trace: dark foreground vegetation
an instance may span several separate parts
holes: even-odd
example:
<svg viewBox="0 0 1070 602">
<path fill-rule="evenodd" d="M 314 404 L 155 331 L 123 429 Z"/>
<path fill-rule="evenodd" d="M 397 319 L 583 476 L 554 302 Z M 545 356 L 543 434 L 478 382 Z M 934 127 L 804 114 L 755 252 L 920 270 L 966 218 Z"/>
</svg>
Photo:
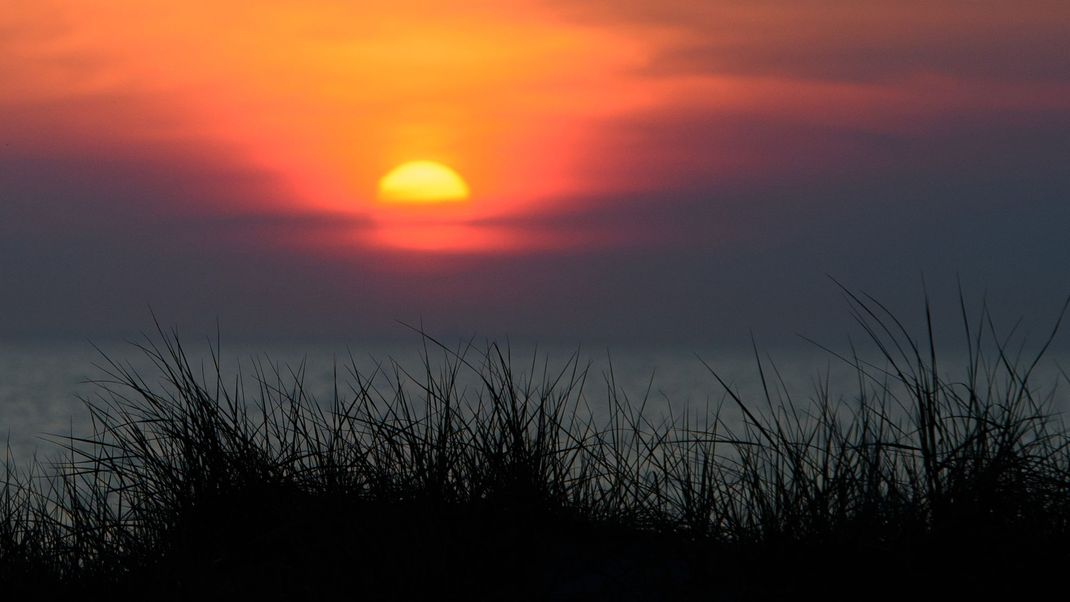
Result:
<svg viewBox="0 0 1070 602">
<path fill-rule="evenodd" d="M 172 332 L 143 345 L 160 372 L 148 376 L 118 363 L 108 364 L 99 395 L 86 401 L 95 427 L 90 435 L 65 439 L 63 461 L 25 466 L 8 463 L 0 499 L 0 593 L 5 599 L 96 598 L 200 599 L 250 595 L 262 599 L 558 599 L 562 600 L 793 599 L 804 595 L 832 599 L 1019 598 L 1064 585 L 1070 549 L 1070 434 L 1052 413 L 1058 388 L 1037 389 L 1030 380 L 1038 358 L 1014 355 L 984 310 L 976 321 L 963 316 L 967 363 L 948 377 L 930 332 L 914 338 L 879 302 L 847 295 L 877 355 L 870 363 L 850 353 L 837 357 L 857 369 L 857 389 L 790 395 L 769 363 L 758 362 L 766 398 L 742 399 L 723 380 L 723 411 L 655 418 L 643 410 L 645 400 L 627 398 L 609 379 L 594 384 L 576 359 L 556 370 L 533 362 L 516 365 L 501 347 L 448 349 L 427 338 L 428 360 L 415 373 L 395 363 L 381 363 L 373 373 L 342 372 L 334 399 L 315 400 L 302 389 L 303 373 L 259 363 L 254 378 L 222 378 L 218 363 L 191 362 Z M 608 411 L 589 412 L 583 390 L 605 385 L 611 397 Z"/>
</svg>

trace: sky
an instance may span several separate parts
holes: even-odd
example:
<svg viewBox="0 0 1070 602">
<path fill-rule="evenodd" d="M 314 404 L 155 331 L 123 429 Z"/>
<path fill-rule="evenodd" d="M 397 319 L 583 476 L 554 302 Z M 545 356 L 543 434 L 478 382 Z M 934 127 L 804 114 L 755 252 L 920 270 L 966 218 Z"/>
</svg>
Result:
<svg viewBox="0 0 1070 602">
<path fill-rule="evenodd" d="M 292 0 L 163 2 L 8 0 L 0 14 L 0 337 L 112 337 L 152 328 L 151 313 L 194 334 L 220 328 L 238 338 L 405 337 L 412 323 L 434 334 L 525 337 L 557 341 L 639 341 L 693 345 L 840 333 L 851 321 L 835 280 L 917 316 L 925 290 L 950 310 L 959 284 L 974 301 L 986 298 L 1002 316 L 1050 322 L 1070 289 L 1070 11 L 1066 1 L 601 0 L 389 1 Z M 414 160 L 436 161 L 457 171 L 472 192 L 467 201 L 429 206 L 381 202 L 377 182 L 395 166 Z"/>
</svg>

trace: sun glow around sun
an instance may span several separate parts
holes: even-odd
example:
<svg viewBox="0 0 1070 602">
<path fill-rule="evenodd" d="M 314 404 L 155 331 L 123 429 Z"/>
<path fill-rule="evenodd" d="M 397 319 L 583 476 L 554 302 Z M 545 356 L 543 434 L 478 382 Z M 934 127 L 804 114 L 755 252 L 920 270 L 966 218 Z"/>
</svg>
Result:
<svg viewBox="0 0 1070 602">
<path fill-rule="evenodd" d="M 379 183 L 379 199 L 384 202 L 397 203 L 428 204 L 463 201 L 468 199 L 470 195 L 469 187 L 462 177 L 452 169 L 440 163 L 429 161 L 411 161 L 398 166 L 383 176 Z"/>
</svg>

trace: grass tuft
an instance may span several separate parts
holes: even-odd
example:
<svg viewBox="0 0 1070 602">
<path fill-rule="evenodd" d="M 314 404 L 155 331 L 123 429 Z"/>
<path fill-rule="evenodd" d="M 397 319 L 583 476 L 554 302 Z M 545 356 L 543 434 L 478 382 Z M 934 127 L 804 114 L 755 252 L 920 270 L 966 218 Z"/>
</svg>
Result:
<svg viewBox="0 0 1070 602">
<path fill-rule="evenodd" d="M 535 357 L 521 365 L 499 344 L 451 348 L 423 334 L 423 363 L 414 367 L 385 361 L 362 373 L 350 357 L 330 399 L 314 399 L 305 389 L 306 366 L 284 367 L 263 359 L 252 363 L 253 374 L 226 376 L 217 344 L 205 365 L 194 365 L 175 332 L 160 328 L 138 346 L 155 368 L 149 375 L 106 357 L 94 397 L 85 400 L 92 426 L 90 433 L 61 439 L 61 459 L 18 466 L 7 452 L 0 495 L 0 588 L 39 597 L 156 595 L 171 600 L 246 593 L 276 599 L 443 597 L 563 599 L 765 599 L 813 593 L 833 598 L 1016 594 L 1045 585 L 1044 575 L 1065 563 L 1070 535 L 1070 435 L 1056 413 L 1057 388 L 1044 393 L 1033 382 L 1036 367 L 1058 331 L 1058 321 L 1033 358 L 1014 352 L 984 307 L 973 320 L 961 304 L 966 364 L 948 377 L 926 301 L 924 336 L 917 337 L 878 300 L 843 289 L 874 358 L 828 350 L 857 373 L 857 390 L 836 393 L 825 379 L 805 399 L 790 391 L 775 364 L 754 353 L 763 396 L 746 400 L 711 366 L 727 405 L 656 419 L 648 410 L 649 391 L 635 400 L 607 373 L 608 411 L 594 412 L 587 404 L 589 369 L 576 355 L 557 368 Z M 727 409 L 742 412 L 742 423 L 726 420 Z"/>
</svg>

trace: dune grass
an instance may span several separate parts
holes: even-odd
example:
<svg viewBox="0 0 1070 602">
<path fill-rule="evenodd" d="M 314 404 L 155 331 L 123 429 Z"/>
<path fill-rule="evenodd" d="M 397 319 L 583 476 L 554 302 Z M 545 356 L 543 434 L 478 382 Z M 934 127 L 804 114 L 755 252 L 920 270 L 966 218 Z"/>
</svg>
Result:
<svg viewBox="0 0 1070 602">
<path fill-rule="evenodd" d="M 1033 383 L 1035 369 L 1058 330 L 1058 322 L 1032 358 L 1013 351 L 984 308 L 974 317 L 961 305 L 966 364 L 948 377 L 928 316 L 925 334 L 916 337 L 877 300 L 846 291 L 853 313 L 876 357 L 828 351 L 856 370 L 857 389 L 840 393 L 823 386 L 805 396 L 789 390 L 772 363 L 755 357 L 765 396 L 746 400 L 711 366 L 725 404 L 698 415 L 650 416 L 645 397 L 634 399 L 616 386 L 611 372 L 599 383 L 577 356 L 555 368 L 535 358 L 519 363 L 499 344 L 451 348 L 423 335 L 424 362 L 414 367 L 385 361 L 362 373 L 353 361 L 339 372 L 331 399 L 313 399 L 304 388 L 305 368 L 256 362 L 253 374 L 225 377 L 217 347 L 204 364 L 192 361 L 175 333 L 159 329 L 139 346 L 156 368 L 150 375 L 108 360 L 95 396 L 85 402 L 92 419 L 91 433 L 66 437 L 59 460 L 18 465 L 8 460 L 0 493 L 0 590 L 41 597 L 150 595 L 171 600 L 246 593 L 274 599 L 528 598 L 533 599 L 769 599 L 816 593 L 826 598 L 1014 594 L 1040 587 L 1067 560 L 1070 541 L 1070 435 L 1056 413 L 1058 388 Z M 610 410 L 591 412 L 584 392 L 594 385 L 608 388 Z M 743 413 L 742 423 L 723 418 L 727 409 Z"/>
</svg>

